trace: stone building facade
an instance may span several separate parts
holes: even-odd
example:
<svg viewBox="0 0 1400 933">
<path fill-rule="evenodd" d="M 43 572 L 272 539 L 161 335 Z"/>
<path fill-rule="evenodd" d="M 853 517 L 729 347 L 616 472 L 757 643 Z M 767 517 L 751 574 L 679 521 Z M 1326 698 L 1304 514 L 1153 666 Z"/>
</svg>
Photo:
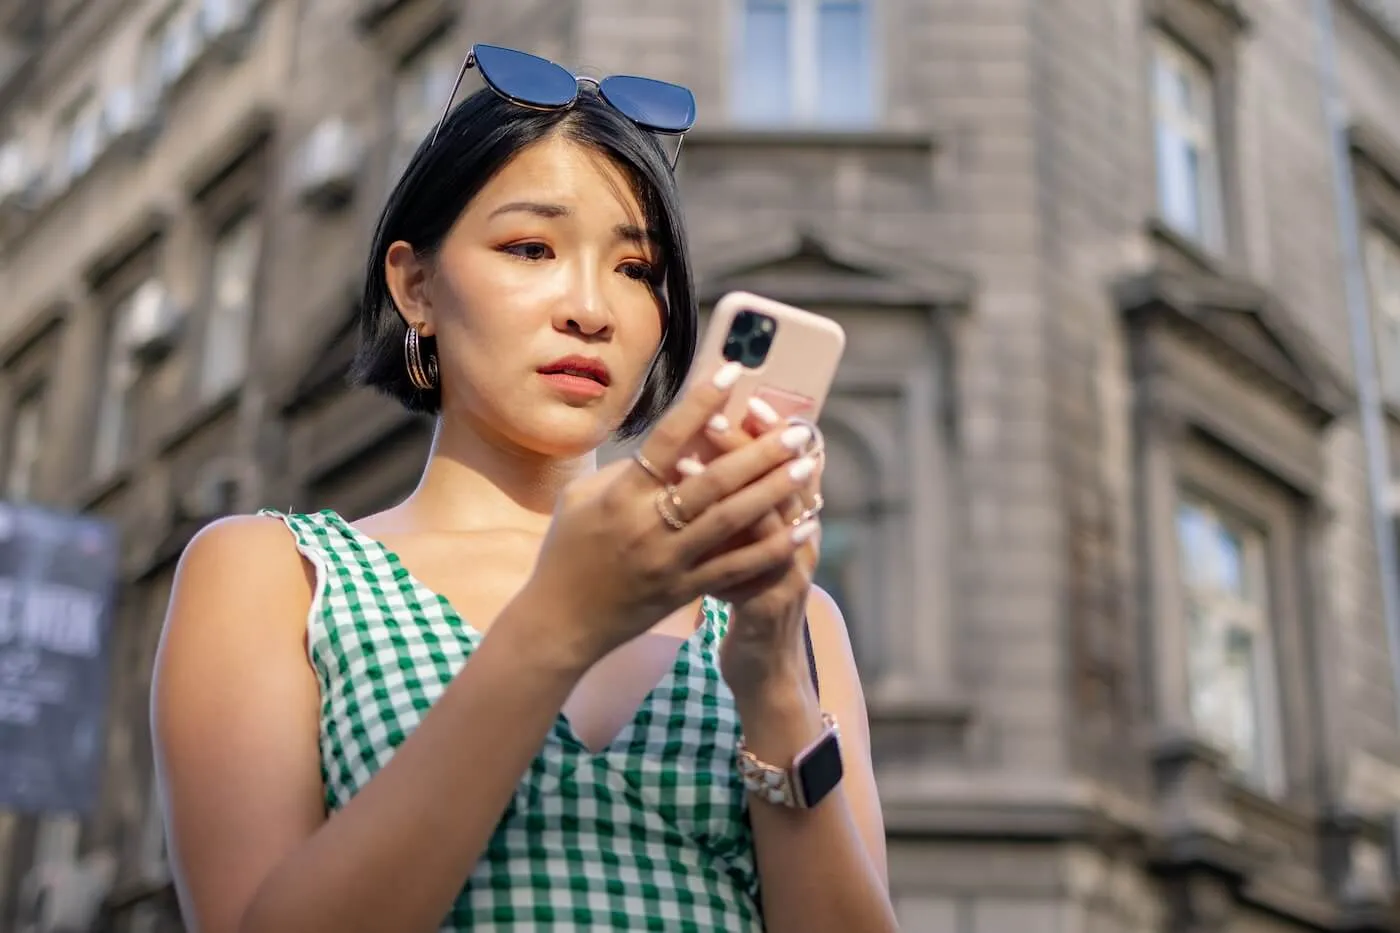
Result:
<svg viewBox="0 0 1400 933">
<path fill-rule="evenodd" d="M 192 532 L 217 515 L 266 505 L 363 513 L 391 503 L 414 485 L 431 426 L 343 383 L 364 249 L 391 176 L 432 123 L 470 41 L 515 45 L 597 74 L 630 70 L 693 86 L 702 114 L 679 163 L 705 301 L 738 286 L 818 309 L 846 325 L 850 348 L 824 422 L 830 450 L 823 581 L 844 605 L 864 676 L 890 845 L 892 888 L 910 933 L 1114 933 L 1397 929 L 1388 817 L 1400 804 L 1400 750 L 1371 508 L 1357 399 L 1347 332 L 1345 266 L 1312 0 L 77 0 L 0 0 L 0 459 L 5 495 L 110 516 L 124 536 L 104 793 L 93 814 L 0 817 L 0 929 L 36 929 L 34 894 L 50 879 L 49 912 L 101 899 L 105 929 L 178 930 L 154 809 L 146 708 L 150 667 L 176 558 Z M 1330 5 L 1387 417 L 1400 463 L 1400 9 L 1394 0 L 1342 0 Z"/>
</svg>

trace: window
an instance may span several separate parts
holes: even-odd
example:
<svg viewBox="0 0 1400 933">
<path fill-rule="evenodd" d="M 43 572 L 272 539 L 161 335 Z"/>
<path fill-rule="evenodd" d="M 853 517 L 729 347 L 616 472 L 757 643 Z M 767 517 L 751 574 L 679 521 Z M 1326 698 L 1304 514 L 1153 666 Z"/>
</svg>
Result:
<svg viewBox="0 0 1400 933">
<path fill-rule="evenodd" d="M 131 351 L 130 338 L 132 318 L 133 296 L 128 296 L 115 307 L 111 318 L 94 438 L 92 472 L 95 477 L 104 477 L 119 467 L 128 453 L 131 429 L 129 406 L 138 371 L 137 363 Z"/>
<path fill-rule="evenodd" d="M 88 93 L 68 108 L 62 120 L 58 139 L 61 147 L 56 167 L 57 181 L 60 187 L 83 176 L 95 163 L 100 147 L 100 112 L 95 96 Z"/>
<path fill-rule="evenodd" d="M 143 90 L 149 94 L 154 95 L 177 82 L 193 62 L 197 51 L 197 24 L 191 10 L 178 6 L 171 9 L 157 21 L 146 37 L 140 68 L 140 79 Z"/>
<path fill-rule="evenodd" d="M 5 497 L 12 501 L 27 501 L 32 494 L 33 482 L 37 475 L 43 430 L 44 396 L 42 389 L 35 388 L 25 394 L 19 401 L 14 410 L 10 427 L 7 470 L 5 484 Z"/>
<path fill-rule="evenodd" d="M 207 317 L 205 327 L 203 360 L 200 373 L 200 396 L 206 399 L 214 398 L 234 388 L 244 380 L 248 367 L 261 231 L 256 214 L 250 211 L 243 214 L 221 232 L 216 241 L 211 269 Z"/>
<path fill-rule="evenodd" d="M 1221 250 L 1224 241 L 1221 181 L 1215 115 L 1213 75 L 1206 63 L 1169 38 L 1159 35 L 1155 52 L 1153 84 L 1158 208 L 1162 218 L 1171 228 L 1211 250 Z"/>
<path fill-rule="evenodd" d="M 413 57 L 405 64 L 398 78 L 395 96 L 393 146 L 390 163 L 390 179 L 396 180 L 425 136 L 432 130 L 441 116 L 461 64 L 460 57 L 449 43 L 436 42 Z"/>
<path fill-rule="evenodd" d="M 1225 751 L 1240 775 L 1262 792 L 1277 793 L 1281 788 L 1281 758 L 1278 746 L 1277 706 L 1267 598 L 1265 539 L 1260 531 L 1230 517 L 1202 499 L 1184 497 L 1177 508 L 1177 525 L 1186 627 L 1190 712 L 1200 732 Z"/>
<path fill-rule="evenodd" d="M 1372 229 L 1368 234 L 1366 245 L 1366 263 L 1371 295 L 1371 317 L 1373 323 L 1382 389 L 1387 400 L 1400 404 L 1400 242 L 1381 231 Z"/>
<path fill-rule="evenodd" d="M 870 0 L 743 0 L 732 107 L 737 120 L 752 124 L 807 124 L 857 126 L 873 123 L 876 117 L 872 15 Z"/>
</svg>

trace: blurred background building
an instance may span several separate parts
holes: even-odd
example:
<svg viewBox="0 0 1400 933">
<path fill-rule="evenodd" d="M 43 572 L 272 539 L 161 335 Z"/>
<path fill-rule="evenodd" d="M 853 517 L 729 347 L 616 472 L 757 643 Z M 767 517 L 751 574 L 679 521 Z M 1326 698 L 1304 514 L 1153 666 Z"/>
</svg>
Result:
<svg viewBox="0 0 1400 933">
<path fill-rule="evenodd" d="M 392 503 L 415 485 L 431 426 L 343 383 L 369 232 L 390 181 L 435 119 L 472 40 L 514 45 L 594 73 L 638 72 L 693 86 L 702 116 L 679 161 L 704 301 L 739 286 L 820 310 L 846 325 L 850 349 L 825 421 L 830 453 L 823 581 L 845 607 L 866 687 L 890 845 L 892 888 L 909 933 L 1129 933 L 1397 930 L 1390 820 L 1400 804 L 1400 746 L 1379 554 L 1373 513 L 1392 504 L 1368 491 L 1361 401 L 1348 334 L 1348 276 L 1360 283 L 1359 238 L 1381 387 L 1385 438 L 1400 446 L 1400 2 L 1338 0 L 1324 29 L 1311 0 L 37 0 L 0 0 L 0 495 L 112 520 L 123 539 L 100 800 L 90 813 L 0 816 L 0 930 L 82 929 L 99 905 L 104 930 L 178 930 L 154 796 L 147 710 L 150 668 L 176 558 L 193 531 L 216 516 L 266 505 L 362 514 Z M 1319 54 L 1337 53 L 1348 145 L 1331 146 Z M 1359 206 L 1354 231 L 1339 223 L 1333 171 Z"/>
</svg>

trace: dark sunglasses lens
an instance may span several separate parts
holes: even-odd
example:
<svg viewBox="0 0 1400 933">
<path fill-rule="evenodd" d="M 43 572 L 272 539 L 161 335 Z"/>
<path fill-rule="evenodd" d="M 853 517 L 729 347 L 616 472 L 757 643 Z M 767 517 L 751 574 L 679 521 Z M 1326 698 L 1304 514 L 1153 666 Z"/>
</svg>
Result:
<svg viewBox="0 0 1400 933">
<path fill-rule="evenodd" d="M 668 133 L 679 133 L 689 130 L 695 121 L 696 107 L 693 95 L 687 87 L 646 78 L 631 76 L 611 76 L 600 82 L 600 91 L 611 105 L 638 124 L 652 130 Z"/>
<path fill-rule="evenodd" d="M 577 94 L 577 79 L 560 65 L 539 57 L 511 49 L 487 45 L 478 45 L 474 48 L 476 64 L 484 80 L 499 93 L 520 103 L 542 107 L 562 107 L 572 102 Z"/>
</svg>

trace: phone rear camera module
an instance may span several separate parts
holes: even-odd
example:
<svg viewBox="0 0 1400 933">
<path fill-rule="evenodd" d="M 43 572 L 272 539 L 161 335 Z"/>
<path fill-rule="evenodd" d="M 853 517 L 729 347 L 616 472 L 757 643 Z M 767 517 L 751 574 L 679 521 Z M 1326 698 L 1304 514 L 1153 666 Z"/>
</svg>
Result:
<svg viewBox="0 0 1400 933">
<path fill-rule="evenodd" d="M 769 316 L 753 311 L 745 310 L 736 314 L 726 338 L 723 353 L 725 359 L 738 362 L 746 368 L 753 369 L 762 365 L 768 354 L 777 330 L 777 320 Z"/>
</svg>

